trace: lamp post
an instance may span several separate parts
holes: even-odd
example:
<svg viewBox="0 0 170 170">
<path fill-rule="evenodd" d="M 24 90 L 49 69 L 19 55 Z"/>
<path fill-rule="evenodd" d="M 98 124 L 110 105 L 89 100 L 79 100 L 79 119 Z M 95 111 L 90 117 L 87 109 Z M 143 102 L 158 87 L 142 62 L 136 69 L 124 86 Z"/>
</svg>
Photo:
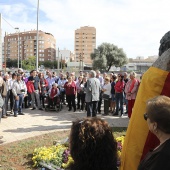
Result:
<svg viewBox="0 0 170 170">
<path fill-rule="evenodd" d="M 38 24 L 39 10 L 39 0 L 37 2 L 37 43 L 36 56 L 36 69 L 38 72 L 38 67 L 39 63 L 38 65 L 39 59 L 39 55 L 38 57 L 39 53 L 39 44 L 38 40 L 39 42 L 39 37 Z"/>
<path fill-rule="evenodd" d="M 59 73 L 59 65 L 60 67 L 59 60 L 59 52 L 60 52 L 58 47 L 58 59 L 57 63 L 58 67 L 57 70 L 58 68 L 58 75 Z"/>
<path fill-rule="evenodd" d="M 79 56 L 80 61 L 79 68 L 81 70 L 83 70 L 83 60 L 84 56 L 83 58 L 84 53 L 80 53 Z"/>
<path fill-rule="evenodd" d="M 19 42 L 20 44 L 19 39 L 19 28 L 17 27 L 16 26 L 15 30 L 18 31 L 18 69 L 19 67 L 19 62 L 20 56 L 20 52 L 19 49 L 20 51 L 19 46 Z"/>
</svg>

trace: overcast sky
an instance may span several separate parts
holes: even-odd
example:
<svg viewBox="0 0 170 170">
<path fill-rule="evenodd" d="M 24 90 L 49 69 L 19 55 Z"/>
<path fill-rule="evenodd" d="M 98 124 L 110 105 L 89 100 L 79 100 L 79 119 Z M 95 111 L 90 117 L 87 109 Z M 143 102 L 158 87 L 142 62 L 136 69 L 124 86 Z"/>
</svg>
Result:
<svg viewBox="0 0 170 170">
<path fill-rule="evenodd" d="M 61 49 L 65 48 L 74 51 L 74 31 L 82 26 L 93 26 L 96 28 L 97 46 L 104 42 L 112 43 L 116 45 L 120 48 L 123 48 L 128 58 L 135 58 L 138 56 L 142 56 L 146 57 L 158 54 L 159 42 L 163 35 L 170 30 L 170 0 L 39 0 L 40 4 L 39 19 L 39 29 L 43 31 L 52 33 L 56 39 L 56 46 Z M 36 29 L 37 0 L 0 0 L 0 12 L 4 19 L 2 19 L 2 26 L 3 36 L 5 31 L 9 33 L 14 33 L 15 31 L 14 27 L 19 27 L 21 31 L 27 31 L 32 29 Z"/>
</svg>

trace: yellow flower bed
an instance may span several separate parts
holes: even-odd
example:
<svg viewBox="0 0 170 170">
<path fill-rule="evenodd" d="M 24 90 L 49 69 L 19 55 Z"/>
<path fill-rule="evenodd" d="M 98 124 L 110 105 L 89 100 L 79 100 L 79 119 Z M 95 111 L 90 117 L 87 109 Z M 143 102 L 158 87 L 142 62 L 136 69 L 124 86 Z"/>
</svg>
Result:
<svg viewBox="0 0 170 170">
<path fill-rule="evenodd" d="M 49 148 L 45 147 L 36 148 L 33 153 L 33 157 L 32 159 L 34 163 L 33 167 L 37 167 L 41 165 L 46 165 L 55 168 L 62 168 L 66 169 L 67 168 L 74 162 L 69 152 L 68 147 L 64 144 L 60 144 L 56 146 L 47 147 Z"/>
<path fill-rule="evenodd" d="M 33 157 L 32 159 L 34 163 L 34 167 L 44 166 L 48 167 L 48 169 L 52 168 L 61 169 L 66 169 L 70 167 L 70 165 L 74 163 L 74 161 L 71 156 L 69 150 L 68 145 L 64 144 L 60 144 L 56 146 L 47 147 L 49 148 L 45 147 L 36 148 L 33 153 Z M 117 143 L 118 155 L 118 165 L 120 165 L 120 160 L 121 152 L 123 145 L 125 136 L 121 136 L 116 138 Z"/>
</svg>

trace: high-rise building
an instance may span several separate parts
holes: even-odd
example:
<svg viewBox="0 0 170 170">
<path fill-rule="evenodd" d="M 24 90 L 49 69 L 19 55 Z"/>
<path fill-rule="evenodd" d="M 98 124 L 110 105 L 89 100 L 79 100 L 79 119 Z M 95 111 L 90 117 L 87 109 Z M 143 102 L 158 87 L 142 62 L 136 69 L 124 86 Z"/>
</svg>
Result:
<svg viewBox="0 0 170 170">
<path fill-rule="evenodd" d="M 37 31 L 35 30 L 31 30 L 33 31 L 21 32 L 10 34 L 6 34 L 4 38 L 4 57 L 6 57 L 6 59 L 18 59 L 18 57 L 20 61 L 23 60 L 27 59 L 32 56 L 36 56 L 37 44 Z M 40 30 L 39 33 L 39 45 L 38 43 L 39 54 L 38 59 L 39 57 L 39 61 L 43 61 L 48 60 L 52 61 L 56 60 L 56 41 L 53 35 L 49 33 L 44 32 Z M 18 47 L 19 44 L 19 49 Z"/>
<path fill-rule="evenodd" d="M 90 56 L 92 52 L 94 52 L 95 47 L 96 49 L 96 28 L 87 26 L 83 26 L 85 27 L 80 27 L 80 29 L 75 30 L 75 44 L 74 42 L 75 46 L 74 46 L 76 57 L 76 61 L 79 62 L 80 60 L 84 62 L 87 65 L 92 65 L 92 61 Z"/>
</svg>

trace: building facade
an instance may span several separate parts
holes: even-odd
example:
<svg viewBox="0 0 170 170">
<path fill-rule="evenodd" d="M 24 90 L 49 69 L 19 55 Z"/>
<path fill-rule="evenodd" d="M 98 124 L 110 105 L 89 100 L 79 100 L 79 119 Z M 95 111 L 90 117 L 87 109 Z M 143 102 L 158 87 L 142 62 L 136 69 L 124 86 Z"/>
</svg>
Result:
<svg viewBox="0 0 170 170">
<path fill-rule="evenodd" d="M 11 34 L 6 34 L 4 38 L 4 58 L 9 59 L 18 59 L 18 57 L 20 61 L 28 59 L 29 57 L 36 56 L 37 46 L 37 32 L 36 30 L 32 30 L 32 31 L 23 32 L 19 32 Z M 44 32 L 40 30 L 39 31 L 39 44 L 38 42 L 39 55 L 38 57 L 39 61 L 44 61 L 48 60 L 52 61 L 56 60 L 56 41 L 53 35 L 49 33 Z"/>
<path fill-rule="evenodd" d="M 60 50 L 62 49 L 57 49 L 56 54 L 56 59 L 59 60 L 57 59 L 67 62 L 69 62 L 71 57 L 71 51 L 66 49 Z M 58 50 L 59 50 L 59 51 L 58 52 Z"/>
<path fill-rule="evenodd" d="M 85 27 L 80 27 L 79 29 L 75 30 L 75 43 L 74 47 L 76 58 L 75 56 L 75 61 L 80 62 L 82 61 L 83 62 L 87 65 L 92 65 L 92 61 L 90 56 L 92 52 L 94 52 L 95 47 L 96 49 L 96 28 L 87 26 L 83 26 Z"/>
</svg>

